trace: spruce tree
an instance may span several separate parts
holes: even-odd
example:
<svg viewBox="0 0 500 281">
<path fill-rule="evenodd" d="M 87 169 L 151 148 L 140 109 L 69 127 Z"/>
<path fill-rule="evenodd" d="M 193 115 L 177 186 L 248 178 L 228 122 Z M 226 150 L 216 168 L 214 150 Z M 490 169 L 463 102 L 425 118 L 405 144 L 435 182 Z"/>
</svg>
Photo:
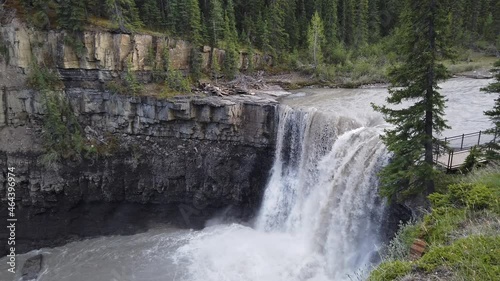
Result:
<svg viewBox="0 0 500 281">
<path fill-rule="evenodd" d="M 313 16 L 310 23 L 308 31 L 308 46 L 309 54 L 312 60 L 315 68 L 321 63 L 323 58 L 322 53 L 321 47 L 325 38 L 324 34 L 324 30 L 323 23 L 317 11 Z"/>
<path fill-rule="evenodd" d="M 143 25 L 140 20 L 138 10 L 135 4 L 134 0 L 105 0 L 105 4 L 107 12 L 110 17 L 112 21 L 118 24 L 119 30 L 126 33 L 131 32 L 134 28 L 139 28 Z"/>
<path fill-rule="evenodd" d="M 407 195 L 421 192 L 428 194 L 434 192 L 434 179 L 437 171 L 433 168 L 433 144 L 437 143 L 434 133 L 439 133 L 448 127 L 444 118 L 445 99 L 438 91 L 438 82 L 448 77 L 447 69 L 439 61 L 441 54 L 448 54 L 447 45 L 439 35 L 446 29 L 446 17 L 442 6 L 443 2 L 438 0 L 405 0 L 405 9 L 402 16 L 402 34 L 400 50 L 403 60 L 402 64 L 392 69 L 389 74 L 392 85 L 387 102 L 391 105 L 399 105 L 404 102 L 412 103 L 401 109 L 395 109 L 385 105 L 379 106 L 373 105 L 374 109 L 384 114 L 384 119 L 395 127 L 387 130 L 382 138 L 387 147 L 393 154 L 392 161 L 380 172 L 381 193 L 390 198 L 396 195 Z"/>
<path fill-rule="evenodd" d="M 330 0 L 328 1 L 323 1 L 322 15 L 321 18 L 323 19 L 325 40 L 326 45 L 325 52 L 327 58 L 330 63 L 331 61 L 331 54 L 333 50 L 337 47 L 338 43 L 337 35 L 338 27 L 337 23 L 338 19 L 337 12 L 338 0 Z"/>
<path fill-rule="evenodd" d="M 58 20 L 60 27 L 66 30 L 71 32 L 75 32 L 82 31 L 84 27 L 86 20 L 86 2 L 79 0 L 61 0 L 58 7 L 57 11 L 58 15 Z"/>
<path fill-rule="evenodd" d="M 492 70 L 495 74 L 496 82 L 492 83 L 487 87 L 480 90 L 490 93 L 498 93 L 499 95 L 495 101 L 493 109 L 484 112 L 486 116 L 488 116 L 493 123 L 494 127 L 489 130 L 489 133 L 493 134 L 497 133 L 497 141 L 500 141 L 500 60 L 495 63 L 495 69 Z"/>
<path fill-rule="evenodd" d="M 269 14 L 267 17 L 268 21 L 269 33 L 269 43 L 275 56 L 279 58 L 283 56 L 285 50 L 287 50 L 289 46 L 289 36 L 285 29 L 285 22 L 286 0 L 277 0 L 272 2 L 269 10 Z"/>
<path fill-rule="evenodd" d="M 364 46 L 367 42 L 368 34 L 368 19 L 369 13 L 368 15 L 369 9 L 368 0 L 359 0 L 357 6 L 356 11 L 356 15 L 354 37 L 354 44 L 358 47 Z"/>
<path fill-rule="evenodd" d="M 186 4 L 186 8 L 187 20 L 188 24 L 186 28 L 188 37 L 193 46 L 191 50 L 190 59 L 190 70 L 191 78 L 196 81 L 200 79 L 201 77 L 202 59 L 202 55 L 200 51 L 200 45 L 203 43 L 201 33 L 202 29 L 201 22 L 201 12 L 197 0 L 189 0 Z"/>
<path fill-rule="evenodd" d="M 156 0 L 145 0 L 141 7 L 140 8 L 140 14 L 142 22 L 148 27 L 150 28 L 157 29 L 160 27 L 162 22 L 161 17 L 160 8 L 159 10 L 158 4 Z"/>
<path fill-rule="evenodd" d="M 227 80 L 233 80 L 238 70 L 238 64 L 239 56 L 235 42 L 234 33 L 233 29 L 231 26 L 230 20 L 226 11 L 225 19 L 225 23 L 224 36 L 226 39 L 225 50 L 225 54 L 223 67 L 224 75 Z"/>
</svg>

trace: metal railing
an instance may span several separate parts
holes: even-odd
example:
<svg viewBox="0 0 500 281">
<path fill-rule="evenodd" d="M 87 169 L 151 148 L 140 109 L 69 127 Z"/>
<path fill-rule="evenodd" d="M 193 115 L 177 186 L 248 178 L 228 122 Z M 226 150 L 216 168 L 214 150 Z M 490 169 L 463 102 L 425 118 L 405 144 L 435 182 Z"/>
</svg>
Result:
<svg viewBox="0 0 500 281">
<path fill-rule="evenodd" d="M 460 167 L 472 148 L 485 146 L 491 143 L 500 142 L 500 130 L 496 129 L 494 133 L 486 133 L 485 131 L 481 131 L 449 137 L 440 140 L 440 143 L 434 145 L 434 162 L 445 167 L 448 170 L 453 170 Z M 456 163 L 453 161 L 457 159 Z"/>
</svg>

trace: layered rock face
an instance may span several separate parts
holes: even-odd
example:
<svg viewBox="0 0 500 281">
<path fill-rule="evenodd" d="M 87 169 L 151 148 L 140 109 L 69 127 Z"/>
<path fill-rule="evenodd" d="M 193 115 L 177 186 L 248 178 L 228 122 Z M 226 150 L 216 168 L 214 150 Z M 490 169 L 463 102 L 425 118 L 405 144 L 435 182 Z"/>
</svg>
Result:
<svg viewBox="0 0 500 281">
<path fill-rule="evenodd" d="M 188 70 L 191 47 L 188 42 L 159 36 L 118 34 L 95 30 L 82 33 L 83 51 L 78 55 L 64 31 L 39 31 L 30 29 L 15 19 L 0 27 L 0 93 L 0 200 L 0 220 L 7 221 L 7 167 L 14 167 L 16 179 L 16 253 L 40 247 L 57 245 L 75 239 L 88 236 L 132 233 L 143 230 L 155 223 L 169 223 L 186 227 L 202 227 L 206 220 L 219 212 L 229 212 L 237 217 L 247 219 L 252 216 L 259 204 L 274 157 L 276 101 L 267 98 L 254 96 L 208 97 L 190 97 L 162 100 L 151 97 L 136 97 L 115 95 L 100 90 L 105 82 L 124 75 L 124 69 L 133 70 L 139 79 L 147 80 L 154 66 L 162 62 L 164 50 L 168 50 L 171 66 L 179 70 Z M 78 159 L 66 159 L 59 163 L 47 161 L 42 134 L 45 113 L 42 94 L 26 88 L 26 74 L 33 62 L 57 69 L 66 86 L 64 93 L 80 123 L 87 142 L 107 148 L 107 152 Z M 270 63 L 269 59 L 257 55 L 253 58 L 255 65 Z M 202 47 L 203 63 L 207 68 L 210 49 Z M 244 54 L 240 54 L 240 67 L 245 68 L 249 58 Z M 215 50 L 215 57 L 223 59 L 223 50 Z M 6 237 L 8 229 L 0 228 L 0 237 Z M 6 255 L 5 245 L 0 246 L 0 256 Z"/>
<path fill-rule="evenodd" d="M 65 92 L 88 138 L 114 143 L 114 147 L 109 154 L 77 161 L 67 160 L 55 166 L 49 166 L 42 160 L 44 152 L 41 134 L 44 111 L 41 94 L 30 90 L 4 89 L 0 98 L 3 102 L 0 111 L 0 167 L 15 167 L 17 183 L 16 193 L 17 239 L 18 252 L 44 246 L 52 246 L 83 236 L 132 233 L 147 228 L 150 223 L 169 223 L 190 227 L 202 227 L 204 221 L 218 212 L 228 210 L 238 217 L 250 218 L 259 204 L 273 160 L 275 136 L 275 118 L 276 102 L 267 98 L 254 96 L 208 97 L 191 97 L 163 100 L 147 97 L 131 97 L 111 94 L 94 90 L 70 89 Z M 0 176 L 1 220 L 6 220 L 6 169 Z M 0 229 L 0 236 L 6 235 L 6 229 Z"/>
<path fill-rule="evenodd" d="M 13 19 L 11 23 L 0 27 L 0 34 L 4 47 L 8 51 L 9 65 L 27 69 L 32 62 L 41 63 L 58 68 L 63 76 L 66 74 L 71 75 L 77 70 L 81 73 L 87 71 L 92 78 L 97 77 L 102 80 L 111 79 L 118 76 L 125 68 L 134 71 L 152 71 L 156 65 L 161 65 L 163 61 L 164 51 L 168 50 L 170 63 L 173 69 L 188 71 L 191 51 L 193 46 L 187 41 L 161 36 L 156 36 L 144 34 L 128 34 L 112 33 L 105 31 L 85 31 L 75 39 L 69 36 L 63 31 L 44 31 L 34 30 L 20 23 L 18 19 Z M 248 64 L 251 59 L 256 67 L 272 64 L 272 57 L 257 54 L 250 58 L 248 54 L 241 52 L 239 62 L 239 69 L 245 69 Z M 203 58 L 202 67 L 208 68 L 211 47 L 199 48 Z M 214 55 L 219 61 L 219 65 L 223 64 L 224 50 L 214 49 Z M 76 39 L 83 43 L 79 48 L 74 47 Z"/>
</svg>

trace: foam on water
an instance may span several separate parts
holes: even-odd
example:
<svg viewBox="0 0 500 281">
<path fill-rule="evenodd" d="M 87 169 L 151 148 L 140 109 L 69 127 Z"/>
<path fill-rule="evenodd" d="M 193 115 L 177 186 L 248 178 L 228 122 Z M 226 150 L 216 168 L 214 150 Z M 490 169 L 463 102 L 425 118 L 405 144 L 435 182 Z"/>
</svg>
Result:
<svg viewBox="0 0 500 281">
<path fill-rule="evenodd" d="M 213 227 L 205 230 L 178 250 L 176 258 L 190 264 L 186 280 L 267 280 L 346 280 L 358 271 L 368 268 L 376 258 L 376 250 L 379 243 L 378 236 L 384 205 L 377 195 L 376 173 L 385 162 L 387 153 L 379 138 L 381 130 L 375 127 L 364 127 L 353 119 L 320 113 L 315 110 L 296 110 L 286 106 L 280 108 L 280 113 L 276 157 L 270 180 L 266 190 L 260 212 L 253 228 L 236 225 Z"/>
</svg>

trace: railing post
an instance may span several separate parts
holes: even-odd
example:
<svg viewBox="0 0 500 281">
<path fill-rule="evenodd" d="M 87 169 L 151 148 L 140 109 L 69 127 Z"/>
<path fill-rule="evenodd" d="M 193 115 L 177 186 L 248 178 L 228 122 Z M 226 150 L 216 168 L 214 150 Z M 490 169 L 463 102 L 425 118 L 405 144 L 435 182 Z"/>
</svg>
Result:
<svg viewBox="0 0 500 281">
<path fill-rule="evenodd" d="M 462 150 L 463 148 L 463 146 L 465 134 L 462 134 L 461 145 L 460 149 Z"/>
<path fill-rule="evenodd" d="M 452 170 L 451 169 L 453 158 L 453 151 L 452 149 L 449 153 L 449 155 L 447 167 L 448 170 Z"/>
<path fill-rule="evenodd" d="M 480 144 L 481 135 L 482 131 L 479 131 L 478 142 L 478 147 Z"/>
</svg>

